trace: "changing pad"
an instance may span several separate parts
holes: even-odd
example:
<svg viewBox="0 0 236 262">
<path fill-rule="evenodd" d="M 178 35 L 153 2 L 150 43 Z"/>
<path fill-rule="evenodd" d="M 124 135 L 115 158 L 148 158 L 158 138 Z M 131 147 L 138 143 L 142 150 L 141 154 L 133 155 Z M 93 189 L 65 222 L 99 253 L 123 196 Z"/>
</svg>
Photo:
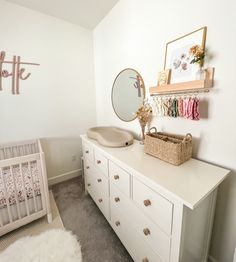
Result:
<svg viewBox="0 0 236 262">
<path fill-rule="evenodd" d="M 102 145 L 108 147 L 124 147 L 133 144 L 133 137 L 131 133 L 125 130 L 119 128 L 113 127 L 95 127 L 88 129 L 87 134 L 88 137 L 96 140 Z"/>
</svg>

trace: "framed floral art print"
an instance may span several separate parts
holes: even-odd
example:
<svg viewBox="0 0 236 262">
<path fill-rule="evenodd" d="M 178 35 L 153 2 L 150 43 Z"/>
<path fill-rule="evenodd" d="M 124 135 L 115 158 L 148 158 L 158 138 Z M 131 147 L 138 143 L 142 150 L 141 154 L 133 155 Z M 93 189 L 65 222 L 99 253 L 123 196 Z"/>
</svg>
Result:
<svg viewBox="0 0 236 262">
<path fill-rule="evenodd" d="M 171 69 L 171 83 L 176 83 L 190 81 L 194 81 L 198 70 L 199 70 L 199 66 L 195 64 L 191 64 L 191 56 L 189 53 L 190 48 L 196 45 L 200 46 L 205 51 L 205 47 L 207 27 L 203 27 L 201 28 L 167 43 L 166 46 L 165 60 L 164 69 Z"/>
</svg>

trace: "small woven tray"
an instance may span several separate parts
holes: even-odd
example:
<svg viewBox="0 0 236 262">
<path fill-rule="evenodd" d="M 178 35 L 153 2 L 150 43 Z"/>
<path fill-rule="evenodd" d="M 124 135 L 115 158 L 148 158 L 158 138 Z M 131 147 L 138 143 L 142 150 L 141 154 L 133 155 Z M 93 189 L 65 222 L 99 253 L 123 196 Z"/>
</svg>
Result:
<svg viewBox="0 0 236 262">
<path fill-rule="evenodd" d="M 145 144 L 144 149 L 145 153 L 149 154 L 162 160 L 175 165 L 179 165 L 190 159 L 192 155 L 192 135 L 188 133 L 186 136 L 176 135 L 167 133 L 157 132 L 157 129 L 153 126 L 146 135 L 145 138 Z"/>
</svg>

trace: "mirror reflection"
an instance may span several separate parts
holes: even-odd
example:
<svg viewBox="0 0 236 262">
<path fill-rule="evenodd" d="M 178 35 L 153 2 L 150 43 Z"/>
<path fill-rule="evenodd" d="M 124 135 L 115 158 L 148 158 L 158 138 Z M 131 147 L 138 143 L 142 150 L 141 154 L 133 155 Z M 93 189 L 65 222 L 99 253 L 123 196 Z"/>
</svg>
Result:
<svg viewBox="0 0 236 262">
<path fill-rule="evenodd" d="M 112 93 L 112 102 L 113 108 L 116 114 L 121 120 L 126 121 L 133 121 L 136 117 L 135 113 L 142 104 L 145 97 L 145 88 L 143 80 L 140 74 L 134 69 L 129 68 L 121 71 L 117 76 L 113 84 Z"/>
</svg>

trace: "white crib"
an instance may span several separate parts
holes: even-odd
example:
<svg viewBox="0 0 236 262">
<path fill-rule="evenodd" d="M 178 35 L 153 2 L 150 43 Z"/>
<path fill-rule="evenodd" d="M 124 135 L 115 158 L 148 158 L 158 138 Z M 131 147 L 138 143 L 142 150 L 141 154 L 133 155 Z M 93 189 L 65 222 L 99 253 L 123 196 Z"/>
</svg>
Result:
<svg viewBox="0 0 236 262">
<path fill-rule="evenodd" d="M 32 140 L 30 141 L 26 141 L 9 144 L 4 144 L 0 145 L 0 236 L 1 236 L 15 229 L 41 217 L 47 214 L 48 223 L 51 223 L 52 219 L 49 199 L 49 195 L 47 177 L 45 162 L 45 157 L 39 140 Z"/>
</svg>

